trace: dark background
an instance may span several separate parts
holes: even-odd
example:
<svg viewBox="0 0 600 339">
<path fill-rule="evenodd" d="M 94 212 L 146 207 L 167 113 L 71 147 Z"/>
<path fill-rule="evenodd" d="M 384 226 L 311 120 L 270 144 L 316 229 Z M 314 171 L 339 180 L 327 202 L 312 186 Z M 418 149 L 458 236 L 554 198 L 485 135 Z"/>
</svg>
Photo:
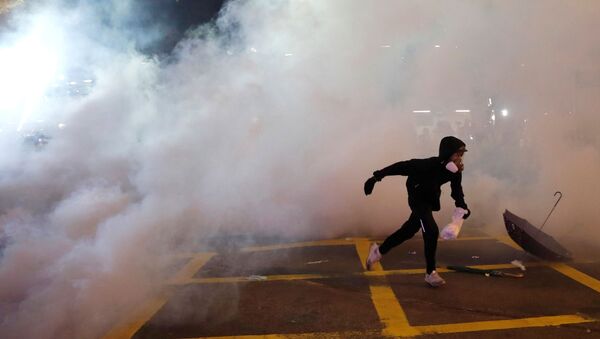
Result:
<svg viewBox="0 0 600 339">
<path fill-rule="evenodd" d="M 165 55 L 170 53 L 176 45 L 185 35 L 187 31 L 203 24 L 213 24 L 218 16 L 219 11 L 228 0 L 133 0 L 128 17 L 116 18 L 109 12 L 114 10 L 108 1 L 103 3 L 97 0 L 31 0 L 24 3 L 0 14 L 0 40 L 4 31 L 15 29 L 12 17 L 19 13 L 33 10 L 37 7 L 46 3 L 61 6 L 67 10 L 79 6 L 91 5 L 98 8 L 98 13 L 102 19 L 102 24 L 119 31 L 126 35 L 129 40 L 135 42 L 137 49 L 146 54 L 152 54 Z"/>
</svg>

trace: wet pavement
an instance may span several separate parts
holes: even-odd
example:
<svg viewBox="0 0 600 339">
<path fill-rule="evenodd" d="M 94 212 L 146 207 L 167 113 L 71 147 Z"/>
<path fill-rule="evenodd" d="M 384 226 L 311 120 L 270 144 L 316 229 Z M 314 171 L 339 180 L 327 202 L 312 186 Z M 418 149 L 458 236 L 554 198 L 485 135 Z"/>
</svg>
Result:
<svg viewBox="0 0 600 339">
<path fill-rule="evenodd" d="M 432 288 L 424 283 L 424 264 L 422 239 L 418 236 L 392 250 L 373 271 L 365 271 L 364 262 L 372 239 L 364 238 L 331 239 L 297 243 L 273 242 L 251 247 L 223 247 L 214 252 L 184 254 L 177 262 L 180 268 L 166 284 L 163 293 L 150 300 L 109 332 L 104 338 L 283 338 L 382 338 L 386 337 L 453 338 L 600 338 L 600 262 L 588 259 L 566 263 L 550 263 L 540 261 L 520 250 L 508 237 L 494 238 L 475 228 L 463 231 L 459 240 L 438 242 L 438 270 L 448 283 L 440 288 Z M 446 265 L 461 265 L 517 273 L 522 271 L 509 263 L 517 258 L 528 267 L 523 278 L 497 277 L 449 271 Z"/>
</svg>

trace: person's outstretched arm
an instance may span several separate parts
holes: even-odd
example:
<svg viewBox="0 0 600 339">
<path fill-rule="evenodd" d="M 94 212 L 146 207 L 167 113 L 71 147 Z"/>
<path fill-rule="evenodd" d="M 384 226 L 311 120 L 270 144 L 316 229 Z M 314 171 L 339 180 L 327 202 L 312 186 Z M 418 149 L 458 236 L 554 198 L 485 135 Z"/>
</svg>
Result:
<svg viewBox="0 0 600 339">
<path fill-rule="evenodd" d="M 405 161 L 401 161 L 386 167 L 380 170 L 373 172 L 373 176 L 380 180 L 387 176 L 398 175 L 407 176 L 426 171 L 430 170 L 437 162 L 433 159 L 413 159 Z"/>
<path fill-rule="evenodd" d="M 364 185 L 364 190 L 366 195 L 370 195 L 376 182 L 382 180 L 385 176 L 400 175 L 407 176 L 430 170 L 436 163 L 435 158 L 431 158 L 429 159 L 412 159 L 410 160 L 397 162 L 380 170 L 373 172 L 373 176 L 366 181 Z"/>
<path fill-rule="evenodd" d="M 451 181 L 451 196 L 455 201 L 455 206 L 465 209 L 468 213 L 463 216 L 463 219 L 467 219 L 470 216 L 471 212 L 468 207 L 464 199 L 464 195 L 462 187 L 462 172 L 458 172 Z"/>
</svg>

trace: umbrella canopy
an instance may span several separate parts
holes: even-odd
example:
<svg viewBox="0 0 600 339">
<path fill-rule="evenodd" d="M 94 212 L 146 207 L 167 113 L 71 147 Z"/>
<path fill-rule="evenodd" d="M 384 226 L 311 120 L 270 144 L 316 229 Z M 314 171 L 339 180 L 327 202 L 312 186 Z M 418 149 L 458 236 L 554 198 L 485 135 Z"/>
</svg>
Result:
<svg viewBox="0 0 600 339">
<path fill-rule="evenodd" d="M 553 238 L 534 226 L 525 219 L 519 217 L 507 210 L 506 209 L 503 215 L 506 228 L 510 237 L 522 248 L 527 252 L 532 254 L 542 259 L 552 261 L 562 261 L 571 260 L 571 254 Z"/>
</svg>

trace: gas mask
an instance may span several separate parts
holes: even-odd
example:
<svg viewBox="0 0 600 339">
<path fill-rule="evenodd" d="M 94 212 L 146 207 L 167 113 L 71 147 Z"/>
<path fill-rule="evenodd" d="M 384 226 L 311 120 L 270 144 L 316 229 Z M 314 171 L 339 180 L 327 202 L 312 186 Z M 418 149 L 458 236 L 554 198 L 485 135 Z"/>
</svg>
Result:
<svg viewBox="0 0 600 339">
<path fill-rule="evenodd" d="M 458 166 L 452 161 L 450 161 L 445 165 L 446 169 L 453 173 L 457 173 L 459 170 Z"/>
</svg>

